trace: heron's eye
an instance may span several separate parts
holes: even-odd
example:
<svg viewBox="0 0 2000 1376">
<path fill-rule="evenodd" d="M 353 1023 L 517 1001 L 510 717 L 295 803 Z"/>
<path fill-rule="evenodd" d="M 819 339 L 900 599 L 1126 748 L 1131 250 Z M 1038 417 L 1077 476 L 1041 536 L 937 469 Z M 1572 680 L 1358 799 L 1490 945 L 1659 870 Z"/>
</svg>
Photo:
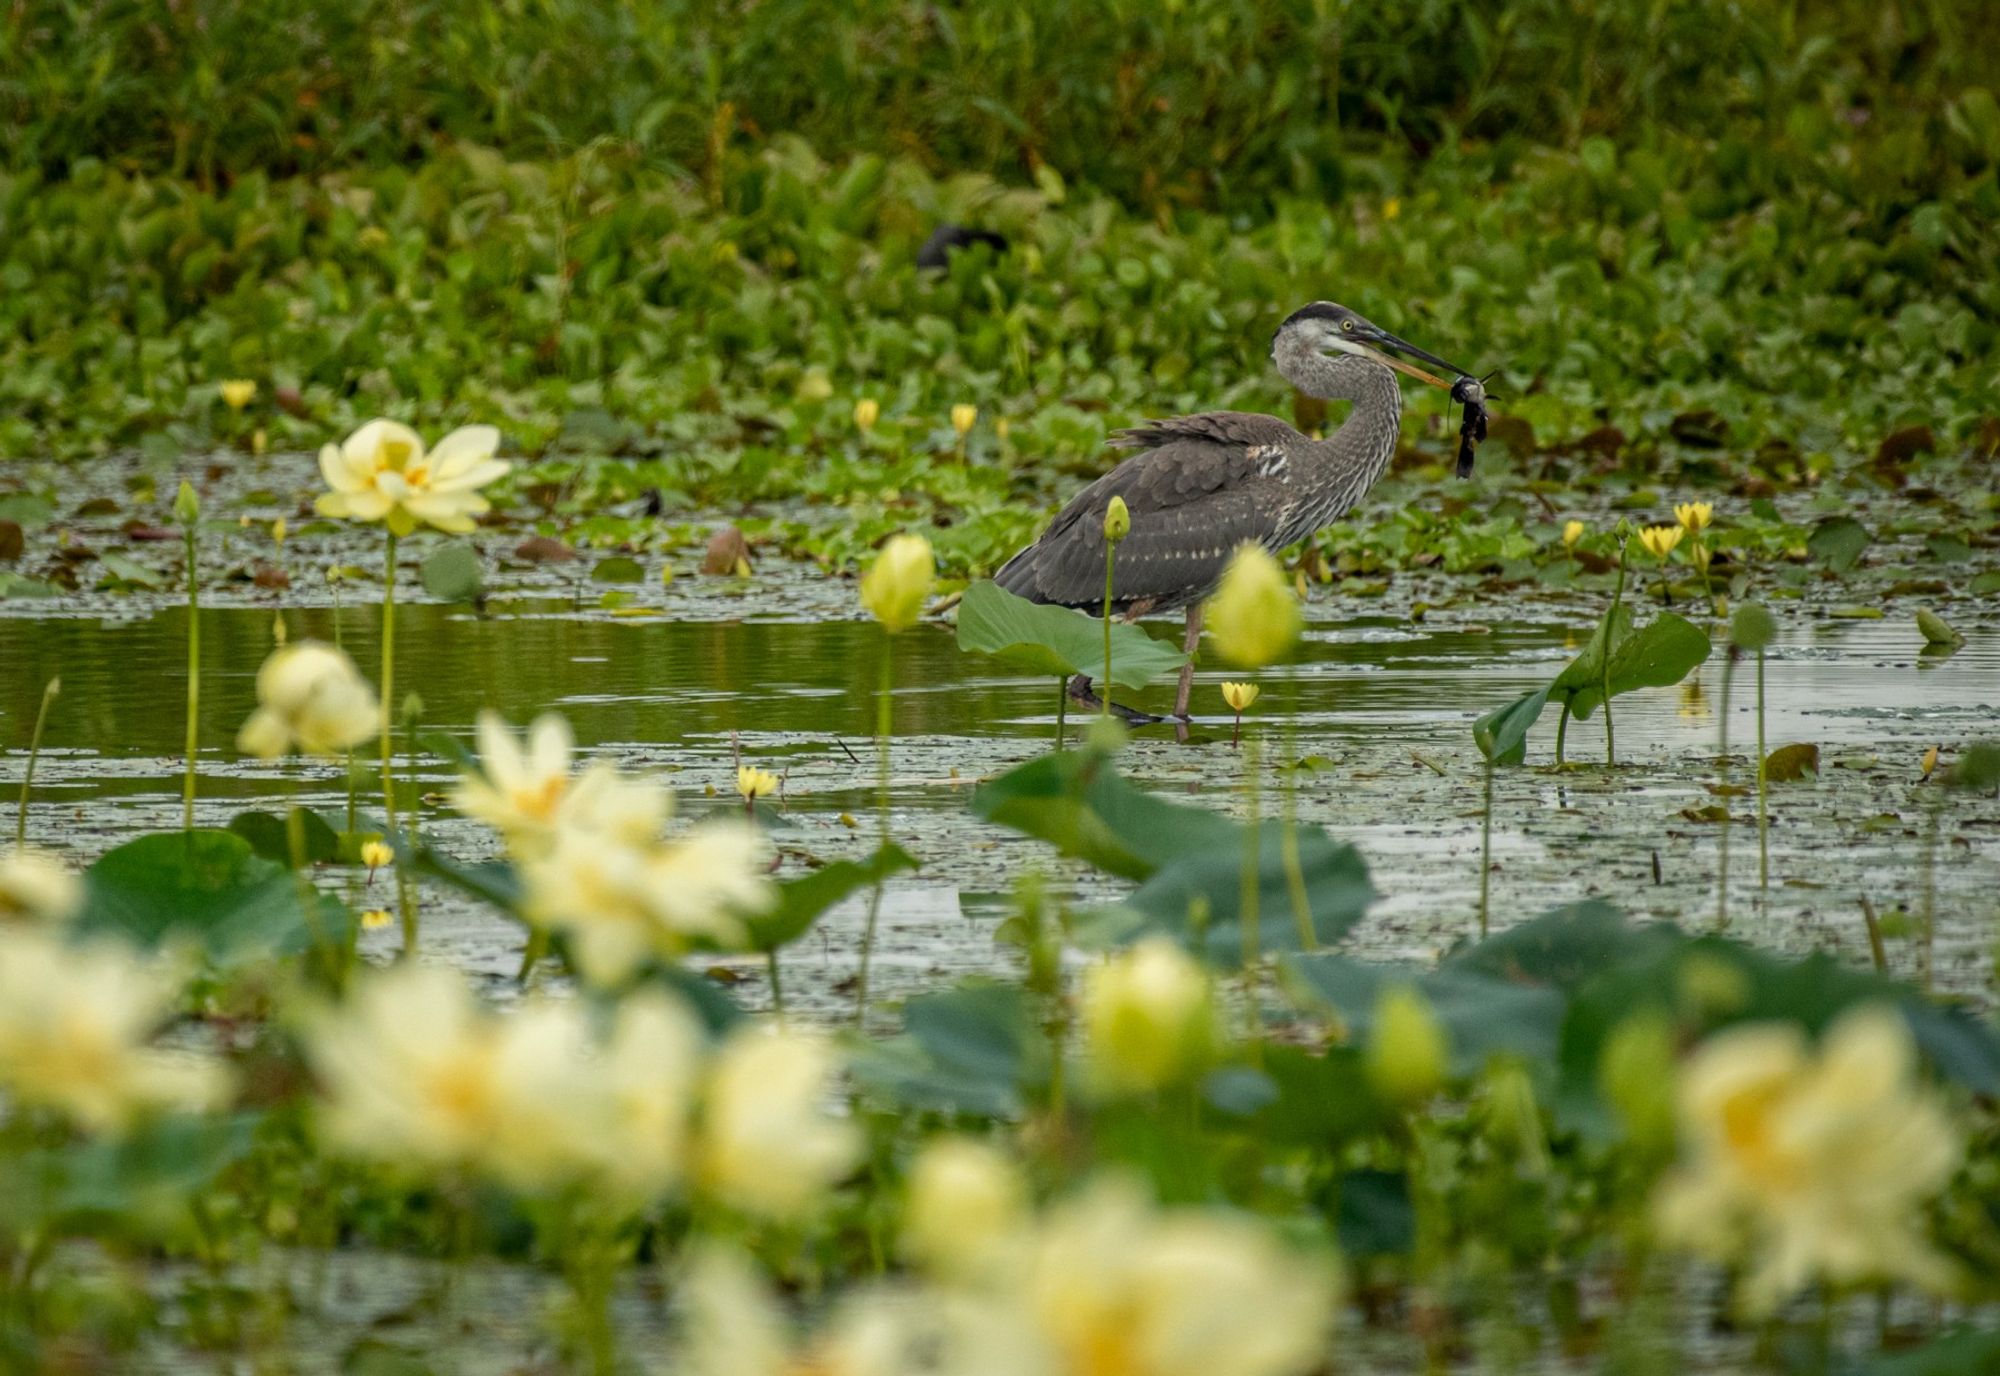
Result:
<svg viewBox="0 0 2000 1376">
<path fill-rule="evenodd" d="M 1354 328 L 1354 323 L 1352 319 L 1343 319 L 1341 323 L 1341 327 L 1344 332 L 1351 332 Z"/>
</svg>

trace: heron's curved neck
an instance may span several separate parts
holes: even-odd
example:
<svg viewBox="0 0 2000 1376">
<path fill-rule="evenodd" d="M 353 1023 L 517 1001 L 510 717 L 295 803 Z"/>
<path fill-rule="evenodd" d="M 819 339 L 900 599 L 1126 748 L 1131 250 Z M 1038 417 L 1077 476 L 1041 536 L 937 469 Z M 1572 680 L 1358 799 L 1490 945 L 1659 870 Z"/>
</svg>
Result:
<svg viewBox="0 0 2000 1376">
<path fill-rule="evenodd" d="M 1326 480 L 1352 492 L 1355 500 L 1382 475 L 1394 453 L 1400 425 L 1400 392 L 1395 372 L 1373 361 L 1348 354 L 1328 358 L 1315 354 L 1280 370 L 1304 392 L 1323 399 L 1353 401 L 1353 409 L 1332 435 L 1314 445 L 1314 457 Z"/>
</svg>

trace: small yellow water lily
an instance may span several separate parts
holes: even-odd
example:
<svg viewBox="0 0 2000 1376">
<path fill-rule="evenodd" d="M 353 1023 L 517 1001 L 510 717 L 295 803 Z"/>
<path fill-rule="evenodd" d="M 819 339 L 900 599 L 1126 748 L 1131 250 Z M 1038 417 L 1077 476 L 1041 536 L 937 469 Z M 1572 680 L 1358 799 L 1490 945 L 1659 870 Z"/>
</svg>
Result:
<svg viewBox="0 0 2000 1376">
<path fill-rule="evenodd" d="M 1233 711 L 1240 713 L 1251 707 L 1260 695 L 1261 689 L 1256 683 L 1242 682 L 1224 682 L 1221 686 L 1221 691 L 1226 703 Z"/>
<path fill-rule="evenodd" d="M 748 802 L 770 795 L 777 790 L 780 780 L 776 773 L 753 766 L 738 766 L 736 774 L 736 787 L 740 796 Z"/>
<path fill-rule="evenodd" d="M 874 563 L 860 581 L 859 593 L 864 608 L 892 634 L 906 630 L 917 621 L 935 580 L 935 561 L 930 541 L 920 536 L 900 533 L 886 542 Z"/>
<path fill-rule="evenodd" d="M 853 422 L 859 430 L 866 432 L 872 429 L 878 421 L 880 413 L 880 405 L 876 399 L 864 397 L 856 401 L 853 410 Z"/>
<path fill-rule="evenodd" d="M 1746 1265 L 1740 1295 L 1748 1312 L 1764 1315 L 1817 1279 L 1843 1286 L 1869 1280 L 1901 1280 L 1938 1291 L 1950 1285 L 1951 1269 L 1923 1237 L 1924 1203 L 1940 1191 L 1958 1167 L 1963 1140 L 1938 1096 L 1919 1081 L 1914 1040 L 1901 1013 L 1887 1004 L 1868 1004 L 1844 1012 L 1812 1047 L 1799 1027 L 1789 1023 L 1742 1024 L 1711 1035 L 1688 1060 L 1677 1089 L 1683 1160 L 1658 1189 L 1654 1212 L 1663 1239 L 1714 1258 Z"/>
<path fill-rule="evenodd" d="M 376 930 L 389 926 L 394 918 L 387 909 L 376 908 L 363 911 L 360 915 L 360 923 L 363 929 Z"/>
<path fill-rule="evenodd" d="M 81 909 L 83 902 L 83 883 L 55 857 L 30 848 L 17 848 L 0 855 L 0 925 L 12 922 L 65 922 Z"/>
<path fill-rule="evenodd" d="M 218 389 L 221 398 L 231 410 L 241 412 L 254 398 L 258 389 L 256 381 L 245 379 L 233 379 L 222 382 Z"/>
<path fill-rule="evenodd" d="M 1234 554 L 1206 608 L 1212 638 L 1223 659 L 1241 668 L 1260 668 L 1287 655 L 1302 631 L 1302 615 L 1298 601 L 1272 554 L 1257 544 L 1245 544 Z"/>
<path fill-rule="evenodd" d="M 1585 523 L 1579 519 L 1570 519 L 1564 525 L 1561 536 L 1561 541 L 1565 548 L 1572 549 L 1578 544 L 1586 529 Z"/>
<path fill-rule="evenodd" d="M 281 548 L 287 538 L 289 531 L 286 519 L 281 516 L 273 520 L 270 529 L 270 535 L 275 545 Z"/>
<path fill-rule="evenodd" d="M 256 677 L 258 707 L 239 732 L 237 746 L 243 752 L 271 760 L 295 747 L 308 754 L 338 756 L 375 736 L 381 713 L 375 693 L 343 650 L 309 639 L 277 649 L 265 660 Z"/>
<path fill-rule="evenodd" d="M 391 864 L 394 859 L 394 851 L 388 844 L 379 840 L 370 840 L 362 844 L 359 850 L 359 857 L 363 865 L 369 870 L 371 879 L 374 871 Z"/>
<path fill-rule="evenodd" d="M 1640 531 L 1640 540 L 1646 550 L 1664 563 L 1679 544 L 1686 532 L 1684 527 L 1678 525 L 1670 526 L 1647 526 Z"/>
<path fill-rule="evenodd" d="M 950 419 L 952 427 L 959 436 L 963 437 L 971 431 L 976 423 L 978 415 L 978 407 L 970 403 L 959 403 L 952 406 L 950 412 Z"/>
<path fill-rule="evenodd" d="M 1675 505 L 1674 512 L 1679 525 L 1690 533 L 1697 535 L 1711 524 L 1713 512 L 1712 505 L 1706 502 L 1691 502 Z"/>
<path fill-rule="evenodd" d="M 469 533 L 475 528 L 473 518 L 489 510 L 489 504 L 476 490 L 509 472 L 512 465 L 492 457 L 500 440 L 499 430 L 487 425 L 467 426 L 449 433 L 428 454 L 417 432 L 397 422 L 379 418 L 364 425 L 340 445 L 325 445 L 319 456 L 321 472 L 330 489 L 316 500 L 316 509 L 324 516 L 383 522 L 400 538 L 425 523 L 451 533 Z"/>
</svg>

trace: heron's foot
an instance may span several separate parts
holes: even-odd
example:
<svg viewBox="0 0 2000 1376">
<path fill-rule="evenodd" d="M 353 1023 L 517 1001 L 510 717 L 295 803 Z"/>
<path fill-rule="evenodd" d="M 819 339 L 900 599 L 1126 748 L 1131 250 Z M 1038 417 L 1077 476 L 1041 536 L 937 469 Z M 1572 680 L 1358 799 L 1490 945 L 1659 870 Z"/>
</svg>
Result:
<svg viewBox="0 0 2000 1376">
<path fill-rule="evenodd" d="M 1092 681 L 1087 674 L 1078 674 L 1071 679 L 1068 686 L 1068 694 L 1071 700 L 1086 710 L 1093 712 L 1103 710 L 1105 703 L 1093 692 Z M 1136 726 L 1156 724 L 1164 718 L 1121 705 L 1113 701 L 1109 706 L 1110 713 L 1129 725 Z"/>
</svg>

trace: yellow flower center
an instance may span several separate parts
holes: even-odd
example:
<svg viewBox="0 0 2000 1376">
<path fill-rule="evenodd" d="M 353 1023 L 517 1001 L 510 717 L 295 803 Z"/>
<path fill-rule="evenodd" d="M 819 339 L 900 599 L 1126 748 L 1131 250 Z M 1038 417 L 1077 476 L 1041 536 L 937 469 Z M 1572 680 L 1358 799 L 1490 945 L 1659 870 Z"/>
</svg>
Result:
<svg viewBox="0 0 2000 1376">
<path fill-rule="evenodd" d="M 487 1120 L 491 1113 L 491 1091 L 490 1058 L 483 1047 L 456 1052 L 440 1066 L 431 1084 L 432 1100 L 438 1112 L 453 1123 L 475 1128 Z"/>
<path fill-rule="evenodd" d="M 524 816 L 541 823 L 551 822 L 568 790 L 569 778 L 565 775 L 553 775 L 538 784 L 514 790 L 508 796 L 513 807 Z"/>
<path fill-rule="evenodd" d="M 1721 1123 L 1724 1140 L 1738 1168 L 1763 1188 L 1776 1192 L 1788 1189 L 1798 1178 L 1797 1163 L 1774 1141 L 1772 1129 L 1773 1110 L 1780 1093 L 1777 1086 L 1746 1091 L 1732 1099 L 1722 1108 Z"/>
<path fill-rule="evenodd" d="M 1106 1321 L 1096 1323 L 1080 1336 L 1070 1353 L 1069 1376 L 1138 1376 L 1141 1370 L 1136 1337 L 1136 1315 L 1106 1316 Z"/>
</svg>

